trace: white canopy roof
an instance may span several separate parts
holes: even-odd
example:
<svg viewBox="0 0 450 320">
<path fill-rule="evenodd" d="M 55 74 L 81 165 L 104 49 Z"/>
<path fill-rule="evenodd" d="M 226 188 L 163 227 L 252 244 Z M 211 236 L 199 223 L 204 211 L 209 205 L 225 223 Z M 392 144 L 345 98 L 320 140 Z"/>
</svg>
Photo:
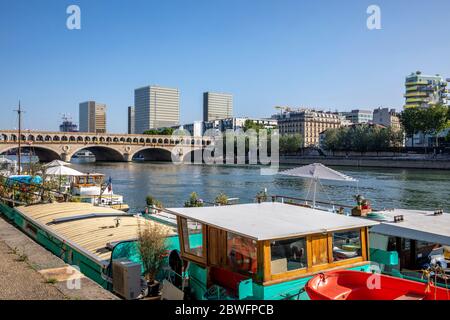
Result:
<svg viewBox="0 0 450 320">
<path fill-rule="evenodd" d="M 422 241 L 444 245 L 450 245 L 450 214 L 445 213 L 441 215 L 434 215 L 434 212 L 430 211 L 396 209 L 391 211 L 376 212 L 383 215 L 386 217 L 386 221 L 381 221 L 381 224 L 376 226 L 371 229 L 371 232 L 391 236 Z M 393 217 L 403 215 L 404 221 L 395 223 Z"/>
<path fill-rule="evenodd" d="M 47 169 L 46 172 L 47 175 L 69 176 L 81 176 L 85 174 L 83 173 L 78 171 L 64 166 L 54 166 Z"/>
<path fill-rule="evenodd" d="M 315 163 L 308 165 L 280 172 L 281 175 L 300 177 L 314 179 L 326 180 L 341 181 L 358 181 L 353 178 L 343 174 L 337 171 L 327 167 L 320 163 Z"/>
<path fill-rule="evenodd" d="M 49 169 L 49 167 L 62 166 L 66 166 L 71 165 L 70 163 L 59 160 L 54 160 L 44 165 L 44 167 L 48 167 Z"/>
<path fill-rule="evenodd" d="M 369 226 L 377 225 L 377 222 L 366 219 L 345 216 L 313 209 L 286 204 L 271 202 L 257 204 L 244 204 L 227 206 L 211 207 L 189 208 L 181 208 L 169 209 L 175 214 L 201 223 L 206 224 L 237 234 L 256 240 L 266 240 L 287 238 L 334 231 L 345 230 Z"/>
</svg>

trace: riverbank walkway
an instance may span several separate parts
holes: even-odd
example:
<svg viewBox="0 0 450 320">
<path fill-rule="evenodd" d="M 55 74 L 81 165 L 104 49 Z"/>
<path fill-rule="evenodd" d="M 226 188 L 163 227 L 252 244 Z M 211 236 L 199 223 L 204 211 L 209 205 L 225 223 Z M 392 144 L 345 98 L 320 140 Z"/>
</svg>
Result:
<svg viewBox="0 0 450 320">
<path fill-rule="evenodd" d="M 0 300 L 117 300 L 117 297 L 94 282 L 35 242 L 29 237 L 0 217 Z"/>
</svg>

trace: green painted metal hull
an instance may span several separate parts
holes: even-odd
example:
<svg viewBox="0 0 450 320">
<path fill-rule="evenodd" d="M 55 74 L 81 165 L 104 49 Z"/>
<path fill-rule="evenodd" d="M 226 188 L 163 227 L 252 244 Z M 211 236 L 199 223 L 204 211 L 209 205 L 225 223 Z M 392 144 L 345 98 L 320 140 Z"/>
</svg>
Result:
<svg viewBox="0 0 450 320">
<path fill-rule="evenodd" d="M 80 250 L 71 246 L 67 243 L 60 240 L 57 236 L 46 231 L 32 221 L 26 218 L 18 211 L 0 202 L 0 213 L 4 215 L 11 222 L 45 248 L 72 266 L 77 266 L 84 275 L 96 282 L 104 288 L 110 290 L 112 289 L 110 283 L 105 275 L 110 276 L 108 268 L 109 261 L 100 262 L 87 255 Z M 178 235 L 167 238 L 167 245 L 169 250 L 179 250 L 179 240 Z M 198 236 L 192 239 L 194 243 L 201 241 Z"/>
<path fill-rule="evenodd" d="M 312 277 L 307 277 L 281 283 L 268 286 L 264 286 L 253 282 L 253 295 L 245 300 L 309 300 L 309 297 L 303 289 L 307 283 Z M 205 294 L 207 291 L 207 273 L 206 269 L 192 263 L 189 267 L 189 273 L 191 293 L 197 300 L 207 300 Z M 347 270 L 370 272 L 370 261 L 366 264 L 351 268 L 347 268 Z M 224 297 L 227 299 L 233 299 L 233 297 Z"/>
</svg>

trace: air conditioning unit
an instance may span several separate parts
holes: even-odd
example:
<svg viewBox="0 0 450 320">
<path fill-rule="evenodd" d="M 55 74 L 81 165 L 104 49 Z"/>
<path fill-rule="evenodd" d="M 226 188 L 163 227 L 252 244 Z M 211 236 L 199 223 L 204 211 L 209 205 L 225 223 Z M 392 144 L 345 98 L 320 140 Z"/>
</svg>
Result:
<svg viewBox="0 0 450 320">
<path fill-rule="evenodd" d="M 127 300 L 137 299 L 141 292 L 141 264 L 132 262 L 126 259 L 118 259 L 113 261 L 112 271 L 113 281 L 113 291 L 122 297 Z"/>
</svg>

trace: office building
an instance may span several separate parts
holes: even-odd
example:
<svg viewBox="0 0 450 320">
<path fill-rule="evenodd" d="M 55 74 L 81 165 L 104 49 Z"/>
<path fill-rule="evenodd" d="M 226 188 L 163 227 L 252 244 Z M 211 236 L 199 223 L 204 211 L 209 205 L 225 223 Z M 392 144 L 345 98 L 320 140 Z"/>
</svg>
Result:
<svg viewBox="0 0 450 320">
<path fill-rule="evenodd" d="M 79 124 L 80 132 L 101 133 L 106 133 L 106 110 L 107 108 L 105 104 L 98 103 L 94 101 L 88 101 L 79 104 Z"/>
<path fill-rule="evenodd" d="M 422 107 L 427 107 L 438 104 L 448 104 L 447 96 L 448 92 L 447 85 L 448 81 L 439 75 L 432 76 L 428 75 L 424 75 L 419 71 L 406 77 L 405 84 L 406 89 L 405 96 L 405 108 Z"/>
<path fill-rule="evenodd" d="M 400 130 L 401 128 L 400 119 L 395 109 L 383 108 L 379 107 L 373 111 L 373 123 L 379 125 L 381 125 L 385 127 L 390 127 L 395 130 Z"/>
<path fill-rule="evenodd" d="M 345 119 L 337 113 L 313 110 L 314 109 L 301 109 L 297 111 L 283 112 L 274 116 L 278 121 L 279 134 L 284 135 L 300 134 L 303 138 L 303 147 L 319 146 L 320 138 L 320 133 L 330 128 L 339 128 L 345 124 Z"/>
<path fill-rule="evenodd" d="M 349 112 L 342 112 L 341 115 L 343 116 L 353 124 L 359 124 L 368 123 L 372 122 L 373 118 L 373 111 L 369 110 L 361 110 L 357 109 Z"/>
<path fill-rule="evenodd" d="M 128 134 L 134 134 L 135 132 L 135 107 L 133 106 L 129 106 L 128 109 L 128 131 L 127 129 Z"/>
<path fill-rule="evenodd" d="M 180 114 L 179 105 L 179 90 L 175 88 L 168 88 L 156 86 L 148 86 L 136 89 L 135 90 L 134 103 L 135 109 L 135 125 L 134 127 L 135 133 L 140 134 L 147 130 L 165 127 L 171 127 L 179 125 Z"/>
<path fill-rule="evenodd" d="M 203 121 L 205 122 L 224 119 L 231 118 L 233 117 L 233 97 L 231 94 L 221 93 L 205 92 L 203 95 Z"/>
</svg>

